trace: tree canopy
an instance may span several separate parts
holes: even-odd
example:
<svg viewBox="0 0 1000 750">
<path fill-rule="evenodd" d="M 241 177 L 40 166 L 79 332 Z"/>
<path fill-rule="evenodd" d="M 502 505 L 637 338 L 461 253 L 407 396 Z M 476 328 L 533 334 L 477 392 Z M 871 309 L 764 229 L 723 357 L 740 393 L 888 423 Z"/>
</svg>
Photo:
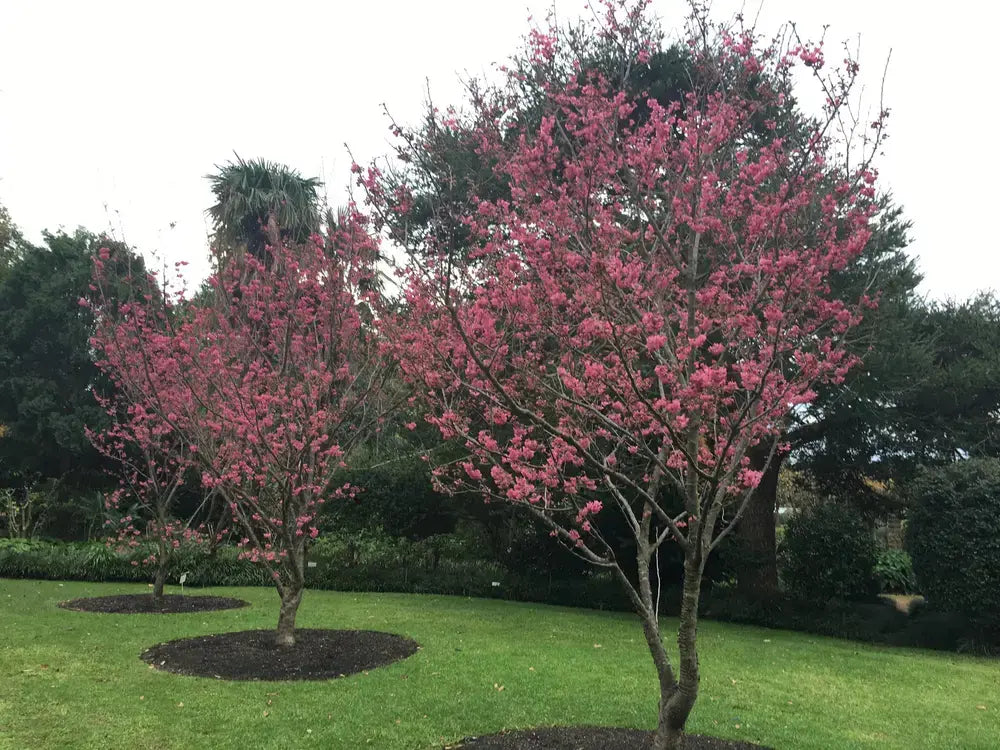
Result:
<svg viewBox="0 0 1000 750">
<path fill-rule="evenodd" d="M 101 470 L 104 462 L 89 443 L 84 428 L 103 424 L 106 416 L 95 400 L 93 391 L 106 385 L 96 368 L 89 343 L 94 324 L 93 316 L 78 303 L 91 294 L 91 258 L 102 244 L 116 244 L 141 267 L 141 259 L 136 259 L 125 246 L 81 229 L 73 233 L 45 233 L 43 246 L 25 246 L 0 282 L 0 422 L 7 428 L 0 442 L 0 476 L 5 484 L 22 486 L 44 478 L 60 479 L 72 485 L 100 485 L 105 482 Z"/>
<path fill-rule="evenodd" d="M 208 176 L 216 202 L 208 211 L 215 229 L 216 257 L 222 263 L 234 253 L 247 252 L 260 260 L 264 259 L 265 246 L 279 242 L 302 243 L 319 230 L 320 220 L 317 191 L 321 183 L 317 178 L 305 178 L 298 171 L 281 164 L 262 159 L 245 160 L 237 156 L 235 161 L 219 167 L 217 172 Z"/>
</svg>

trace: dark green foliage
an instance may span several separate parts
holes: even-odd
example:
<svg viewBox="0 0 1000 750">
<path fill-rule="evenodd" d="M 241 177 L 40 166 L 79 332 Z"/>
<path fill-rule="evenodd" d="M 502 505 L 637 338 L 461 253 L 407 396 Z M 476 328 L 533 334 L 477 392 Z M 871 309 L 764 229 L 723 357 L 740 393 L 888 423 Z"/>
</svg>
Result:
<svg viewBox="0 0 1000 750">
<path fill-rule="evenodd" d="M 153 578 L 153 568 L 136 563 L 148 555 L 150 550 L 144 547 L 137 548 L 129 554 L 121 554 L 115 549 L 99 542 L 67 543 L 20 539 L 16 540 L 0 540 L 0 577 L 64 580 L 148 582 Z M 262 566 L 238 558 L 238 549 L 220 546 L 210 555 L 205 548 L 194 546 L 183 546 L 176 551 L 167 580 L 169 584 L 176 584 L 182 572 L 188 572 L 186 584 L 198 586 L 217 585 L 272 585 L 267 572 Z"/>
<path fill-rule="evenodd" d="M 907 524 L 906 541 L 920 590 L 935 609 L 960 612 L 975 618 L 995 618 L 1000 616 L 1000 459 L 972 459 L 922 471 L 906 490 L 911 506 Z"/>
<path fill-rule="evenodd" d="M 911 452 L 914 414 L 902 406 L 903 400 L 925 379 L 934 362 L 929 332 L 920 328 L 921 303 L 915 292 L 921 280 L 914 259 L 906 253 L 910 224 L 889 196 L 882 197 L 874 234 L 860 257 L 833 278 L 838 298 L 856 299 L 866 292 L 878 295 L 878 308 L 866 311 L 861 325 L 852 332 L 851 350 L 863 361 L 850 371 L 844 384 L 820 386 L 815 402 L 794 416 L 801 418 L 788 430 L 795 470 L 806 473 L 819 489 L 842 500 L 852 501 L 866 512 L 883 510 L 887 498 L 871 491 L 870 479 L 888 479 L 896 474 Z"/>
<path fill-rule="evenodd" d="M 303 178 L 299 172 L 284 165 L 264 160 L 244 160 L 237 155 L 236 161 L 217 168 L 219 172 L 207 176 L 217 202 L 208 210 L 215 228 L 215 240 L 225 258 L 227 253 L 247 251 L 259 259 L 264 260 L 264 247 L 269 244 L 268 225 L 272 218 L 282 239 L 294 243 L 302 243 L 319 230 L 320 221 L 317 190 L 321 184 L 317 178 Z"/>
<path fill-rule="evenodd" d="M 872 597 L 878 591 L 874 573 L 876 558 L 876 549 L 873 531 L 858 514 L 838 503 L 828 502 L 809 507 L 789 520 L 779 554 L 782 578 L 791 593 L 801 599 L 820 602 L 832 599 L 859 600 Z"/>
<path fill-rule="evenodd" d="M 710 619 L 811 633 L 894 646 L 992 654 L 1000 653 L 1000 623 L 976 621 L 961 614 L 935 611 L 925 606 L 914 606 L 909 615 L 898 610 L 893 604 L 884 601 L 854 602 L 832 600 L 819 604 L 785 595 L 763 602 L 753 597 L 744 597 L 727 592 L 714 592 L 704 599 L 702 616 Z"/>
<path fill-rule="evenodd" d="M 890 594 L 913 594 L 917 592 L 917 587 L 911 559 L 908 553 L 902 550 L 879 550 L 875 567 L 875 576 L 878 581 L 880 592 Z"/>
<path fill-rule="evenodd" d="M 1000 300 L 984 293 L 963 303 L 948 302 L 931 304 L 921 311 L 915 327 L 917 336 L 931 341 L 932 365 L 919 382 L 919 387 L 907 392 L 900 406 L 913 418 L 911 453 L 914 461 L 928 465 L 953 461 L 959 458 L 1000 457 L 1000 360 Z"/>
<path fill-rule="evenodd" d="M 721 592 L 707 597 L 704 606 L 704 616 L 725 621 L 800 631 L 864 641 L 890 642 L 890 635 L 907 628 L 907 616 L 889 603 L 879 601 L 867 602 L 851 602 L 834 599 L 819 603 L 787 595 L 780 596 L 763 602 L 756 598 Z"/>
<path fill-rule="evenodd" d="M 588 575 L 566 578 L 527 575 L 475 557 L 477 549 L 453 534 L 416 542 L 369 533 L 322 536 L 310 549 L 307 586 L 319 589 L 439 594 L 507 599 L 620 611 L 632 611 L 619 583 L 609 574 L 590 570 Z M 910 617 L 885 602 L 847 602 L 835 600 L 818 603 L 783 595 L 764 604 L 719 587 L 704 595 L 701 616 L 714 619 L 894 645 L 966 651 L 995 651 L 1000 649 L 1000 627 L 959 615 L 938 612 L 918 606 Z M 59 580 L 149 582 L 152 570 L 130 564 L 146 552 L 122 555 L 100 543 L 57 543 L 32 540 L 0 540 L 0 578 L 25 578 Z M 188 586 L 271 585 L 264 567 L 239 559 L 236 548 L 222 546 L 210 555 L 203 547 L 181 547 L 167 581 L 176 586 L 180 573 L 187 572 Z M 675 616 L 680 590 L 665 584 L 661 596 L 663 616 Z"/>
<path fill-rule="evenodd" d="M 23 491 L 42 479 L 58 479 L 63 488 L 92 488 L 106 483 L 105 464 L 86 438 L 85 427 L 99 428 L 107 417 L 94 399 L 93 390 L 106 387 L 93 361 L 89 340 L 94 326 L 91 310 L 80 306 L 80 300 L 90 295 L 92 256 L 102 246 L 113 247 L 113 263 L 120 264 L 122 280 L 131 269 L 143 276 L 142 262 L 123 245 L 78 229 L 74 234 L 46 234 L 44 247 L 26 247 L 0 282 L 0 412 L 0 420 L 5 433 L 0 442 L 0 486 L 17 487 Z"/>
<path fill-rule="evenodd" d="M 374 468 L 350 470 L 344 472 L 340 480 L 361 489 L 355 500 L 337 500 L 324 505 L 320 517 L 321 531 L 368 531 L 380 529 L 390 536 L 418 539 L 453 531 L 456 523 L 456 501 L 435 491 L 432 486 L 428 463 L 416 457 L 385 462 Z"/>
<path fill-rule="evenodd" d="M 0 205 L 0 282 L 19 258 L 25 247 L 23 236 L 11 217 L 6 207 Z"/>
</svg>

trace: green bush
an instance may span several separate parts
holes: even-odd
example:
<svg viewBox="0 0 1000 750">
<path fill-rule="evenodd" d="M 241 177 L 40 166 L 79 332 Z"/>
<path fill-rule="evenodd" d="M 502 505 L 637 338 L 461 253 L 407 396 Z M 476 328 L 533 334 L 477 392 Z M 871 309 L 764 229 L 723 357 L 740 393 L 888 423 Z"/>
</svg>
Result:
<svg viewBox="0 0 1000 750">
<path fill-rule="evenodd" d="M 960 461 L 943 467 L 921 471 L 908 489 L 910 504 L 906 536 L 906 546 L 912 558 L 914 571 L 921 592 L 935 610 L 961 613 L 980 620 L 994 620 L 1000 616 L 1000 461 L 993 459 Z"/>
<path fill-rule="evenodd" d="M 791 594 L 800 599 L 818 602 L 829 600 L 858 600 L 872 597 L 879 589 L 875 579 L 876 549 L 874 535 L 864 520 L 844 506 L 831 502 L 824 502 L 808 507 L 789 519 L 779 556 L 781 577 Z"/>
<path fill-rule="evenodd" d="M 785 595 L 765 601 L 728 592 L 719 591 L 707 597 L 703 605 L 703 615 L 710 618 L 743 624 L 786 629 L 863 641 L 889 643 L 896 634 L 902 632 L 907 627 L 907 616 L 891 605 L 880 601 L 862 602 L 832 599 L 819 603 Z"/>
<path fill-rule="evenodd" d="M 335 500 L 323 505 L 319 515 L 320 532 L 362 532 L 379 529 L 392 536 L 420 539 L 433 535 L 453 532 L 456 523 L 455 500 L 434 491 L 431 481 L 429 464 L 417 458 L 407 458 L 388 462 L 374 468 L 344 470 L 339 480 L 361 488 L 355 500 Z"/>
<path fill-rule="evenodd" d="M 882 549 L 878 553 L 875 569 L 875 575 L 879 585 L 880 593 L 893 594 L 911 594 L 918 593 L 910 555 L 902 550 L 896 550 Z"/>
<path fill-rule="evenodd" d="M 101 542 L 51 542 L 36 540 L 0 540 L 0 577 L 61 580 L 148 582 L 153 578 L 153 568 L 135 563 L 149 555 L 150 549 L 140 546 L 128 554 L 123 554 Z M 182 571 L 188 573 L 187 584 L 197 586 L 220 585 L 261 585 L 271 583 L 267 572 L 263 567 L 238 558 L 238 549 L 227 547 L 220 547 L 210 554 L 202 547 L 184 544 L 175 554 L 168 577 L 168 583 L 176 583 Z"/>
</svg>

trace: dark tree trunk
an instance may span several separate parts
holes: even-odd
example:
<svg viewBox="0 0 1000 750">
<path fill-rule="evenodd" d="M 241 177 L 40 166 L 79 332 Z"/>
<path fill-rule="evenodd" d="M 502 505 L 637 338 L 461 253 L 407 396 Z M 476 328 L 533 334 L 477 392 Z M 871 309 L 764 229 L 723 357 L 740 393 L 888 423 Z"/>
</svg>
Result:
<svg viewBox="0 0 1000 750">
<path fill-rule="evenodd" d="M 153 596 L 156 601 L 162 601 L 164 592 L 165 581 L 167 572 L 167 562 L 159 562 L 154 578 L 153 589 Z"/>
<path fill-rule="evenodd" d="M 276 637 L 276 642 L 279 647 L 293 647 L 295 643 L 295 621 L 305 585 L 305 537 L 290 537 L 286 548 L 287 558 L 283 563 L 284 580 L 279 580 L 277 587 L 281 601 Z"/>
<path fill-rule="evenodd" d="M 157 569 L 154 577 L 153 590 L 153 596 L 155 601 L 162 601 L 164 592 L 164 587 L 170 560 L 170 557 L 167 545 L 164 540 L 160 539 L 158 543 Z"/>
<path fill-rule="evenodd" d="M 778 480 L 785 454 L 776 454 L 769 463 L 758 486 L 753 493 L 736 532 L 739 543 L 739 568 L 737 572 L 737 590 L 741 595 L 757 600 L 773 598 L 778 594 L 778 576 L 776 550 L 776 515 Z M 752 465 L 759 470 L 763 467 L 766 456 L 752 456 Z"/>
<path fill-rule="evenodd" d="M 276 637 L 276 644 L 281 647 L 291 647 L 295 645 L 295 638 L 294 634 L 297 611 L 301 602 L 303 590 L 301 586 L 284 586 L 279 591 L 281 602 Z"/>
</svg>

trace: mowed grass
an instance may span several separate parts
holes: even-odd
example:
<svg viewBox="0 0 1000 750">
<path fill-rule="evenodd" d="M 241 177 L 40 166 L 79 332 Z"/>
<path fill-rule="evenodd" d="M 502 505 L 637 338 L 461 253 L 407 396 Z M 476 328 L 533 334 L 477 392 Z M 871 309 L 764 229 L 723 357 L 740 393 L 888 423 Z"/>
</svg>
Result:
<svg viewBox="0 0 1000 750">
<path fill-rule="evenodd" d="M 325 682 L 230 682 L 181 676 L 150 669 L 138 655 L 151 644 L 180 637 L 273 626 L 277 612 L 277 594 L 265 588 L 199 590 L 195 593 L 238 596 L 253 603 L 247 609 L 187 615 L 102 615 L 61 610 L 55 603 L 68 598 L 144 591 L 142 586 L 0 580 L 0 748 L 367 748 L 429 750 L 468 736 L 516 727 L 563 724 L 589 724 L 652 727 L 657 697 L 654 672 L 636 619 L 628 615 L 497 601 L 432 596 L 307 592 L 298 619 L 302 627 L 378 629 L 412 636 L 423 646 L 414 657 L 371 672 Z M 754 741 L 781 749 L 900 748 L 1000 748 L 1000 661 L 912 650 L 887 649 L 808 635 L 707 622 L 700 625 L 702 691 L 690 723 L 691 731 Z"/>
</svg>

